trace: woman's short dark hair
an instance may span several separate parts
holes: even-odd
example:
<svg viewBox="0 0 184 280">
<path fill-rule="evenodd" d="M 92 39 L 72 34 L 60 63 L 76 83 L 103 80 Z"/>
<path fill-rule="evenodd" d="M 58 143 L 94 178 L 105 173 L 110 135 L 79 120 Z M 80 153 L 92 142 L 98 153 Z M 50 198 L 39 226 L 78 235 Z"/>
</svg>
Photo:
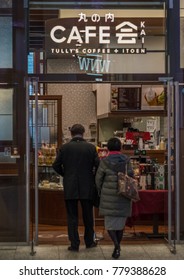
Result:
<svg viewBox="0 0 184 280">
<path fill-rule="evenodd" d="M 85 130 L 84 126 L 80 124 L 74 124 L 70 129 L 71 134 L 72 136 L 79 135 L 83 135 L 85 131 Z"/>
<path fill-rule="evenodd" d="M 107 145 L 108 150 L 111 151 L 120 151 L 122 147 L 122 145 L 120 139 L 116 137 L 113 137 L 109 139 Z"/>
</svg>

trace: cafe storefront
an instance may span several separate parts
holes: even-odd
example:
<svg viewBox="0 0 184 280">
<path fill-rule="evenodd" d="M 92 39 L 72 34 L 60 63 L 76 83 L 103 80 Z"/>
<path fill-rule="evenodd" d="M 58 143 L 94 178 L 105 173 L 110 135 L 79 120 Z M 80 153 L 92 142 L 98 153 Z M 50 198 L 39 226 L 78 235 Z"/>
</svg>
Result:
<svg viewBox="0 0 184 280">
<path fill-rule="evenodd" d="M 6 42 L 12 42 L 11 56 L 4 57 L 0 71 L 0 94 L 1 102 L 0 113 L 3 117 L 2 124 L 4 133 L 0 133 L 1 173 L 0 205 L 1 209 L 0 242 L 22 242 L 40 244 L 40 224 L 66 226 L 66 217 L 64 211 L 62 180 L 53 173 L 51 166 L 58 147 L 69 140 L 69 128 L 73 123 L 80 122 L 85 126 L 87 140 L 100 147 L 98 156 L 103 157 L 106 150 L 105 146 L 108 139 L 114 135 L 121 138 L 124 153 L 130 155 L 139 183 L 142 204 L 135 204 L 133 209 L 136 222 L 140 221 L 140 215 L 147 213 L 151 216 L 152 234 L 163 236 L 175 252 L 175 243 L 182 239 L 182 219 L 180 202 L 184 194 L 179 182 L 182 178 L 180 171 L 182 160 L 182 105 L 183 100 L 182 89 L 182 67 L 179 60 L 180 36 L 176 31 L 180 23 L 179 11 L 179 1 L 119 1 L 113 3 L 109 1 L 72 2 L 28 1 L 27 5 L 22 1 L 17 1 L 22 8 L 18 12 L 15 2 L 12 6 L 10 1 L 4 1 L 4 6 L 0 7 L 4 28 L 0 30 Z M 95 225 L 103 225 L 103 218 L 98 216 L 98 210 L 95 209 Z M 159 225 L 161 215 L 162 233 L 157 230 Z M 161 201 L 161 205 L 153 203 L 150 208 L 150 201 Z M 7 52 L 5 45 L 0 51 Z M 139 139 L 144 140 L 141 145 Z M 20 40 L 25 43 L 19 44 Z"/>
</svg>

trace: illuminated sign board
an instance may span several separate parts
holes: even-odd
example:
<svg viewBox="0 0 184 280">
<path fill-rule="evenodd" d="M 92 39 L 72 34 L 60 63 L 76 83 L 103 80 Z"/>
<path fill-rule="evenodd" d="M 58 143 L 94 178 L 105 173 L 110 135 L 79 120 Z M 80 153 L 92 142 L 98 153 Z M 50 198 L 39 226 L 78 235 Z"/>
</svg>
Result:
<svg viewBox="0 0 184 280">
<path fill-rule="evenodd" d="M 124 20 L 121 18 L 115 18 L 114 14 L 108 13 L 101 16 L 96 13 L 92 14 L 91 17 L 87 17 L 86 14 L 81 12 L 78 18 L 69 18 L 55 19 L 46 21 L 46 43 L 45 48 L 47 53 L 47 57 L 56 57 L 68 55 L 105 54 L 145 54 L 146 50 L 144 47 L 145 38 L 146 34 L 145 29 L 145 21 L 139 20 L 138 24 L 132 21 Z"/>
<path fill-rule="evenodd" d="M 128 55 L 146 54 L 146 49 L 144 46 L 146 34 L 146 22 L 138 18 L 130 18 L 115 17 L 113 13 L 104 13 L 102 16 L 97 13 L 91 13 L 91 15 L 80 12 L 77 17 L 53 19 L 46 21 L 45 28 L 46 32 L 45 49 L 47 58 L 70 58 L 75 57 L 78 61 L 77 63 L 80 70 L 90 75 L 98 75 L 110 72 L 110 68 L 113 63 L 112 60 L 112 55 L 123 55 L 130 54 Z"/>
</svg>

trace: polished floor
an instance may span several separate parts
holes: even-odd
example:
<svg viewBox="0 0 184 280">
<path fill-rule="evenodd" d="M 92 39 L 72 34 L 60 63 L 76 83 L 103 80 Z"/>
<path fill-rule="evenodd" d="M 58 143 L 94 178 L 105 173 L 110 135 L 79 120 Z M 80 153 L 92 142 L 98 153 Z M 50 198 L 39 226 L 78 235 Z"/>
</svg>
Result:
<svg viewBox="0 0 184 280">
<path fill-rule="evenodd" d="M 69 244 L 67 233 L 67 228 L 58 226 L 55 227 L 46 225 L 39 225 L 39 232 L 38 237 L 39 245 L 35 246 L 32 241 L 31 245 L 6 245 L 0 244 L 0 260 L 111 260 L 112 258 L 113 245 L 107 233 L 103 227 L 95 227 L 96 237 L 98 241 L 98 246 L 94 248 L 88 249 L 85 248 L 83 237 L 83 227 L 79 227 L 79 231 L 81 244 L 79 252 L 72 252 L 67 250 Z M 145 226 L 138 226 L 130 228 L 125 228 L 124 236 L 122 242 L 120 260 L 184 260 L 184 242 L 180 242 L 180 244 L 176 244 L 173 251 L 173 247 L 169 246 L 163 235 L 157 236 L 153 235 L 152 231 L 152 227 L 143 225 Z M 159 227 L 159 232 L 162 232 L 166 229 L 163 227 Z M 34 228 L 33 226 L 32 231 L 34 237 Z"/>
<path fill-rule="evenodd" d="M 71 252 L 67 250 L 68 245 L 44 245 L 34 246 L 32 249 L 31 246 L 0 246 L 0 260 L 110 260 L 112 259 L 111 254 L 112 254 L 113 246 L 111 245 L 101 245 L 99 241 L 98 246 L 90 249 L 86 249 L 84 245 L 81 246 L 79 252 Z M 120 260 L 184 260 L 184 244 L 176 244 L 176 252 L 172 253 L 169 246 L 166 243 L 162 244 L 125 244 L 124 245 L 122 241 Z"/>
<path fill-rule="evenodd" d="M 153 242 L 160 243 L 166 242 L 164 240 L 164 235 L 167 231 L 167 228 L 163 226 L 158 226 L 158 234 L 153 231 L 153 227 L 149 225 L 137 225 L 130 227 L 125 227 L 123 239 L 124 244 L 141 244 L 143 243 L 152 244 Z M 47 225 L 39 224 L 38 231 L 38 238 L 39 244 L 65 245 L 69 245 L 67 231 L 67 226 L 59 226 Z M 111 245 L 112 242 L 107 232 L 103 226 L 95 226 L 96 238 L 100 240 L 100 245 Z M 81 244 L 84 244 L 83 239 L 84 230 L 83 226 L 79 226 L 79 232 Z M 35 228 L 33 226 L 31 235 L 34 236 L 34 232 Z"/>
</svg>

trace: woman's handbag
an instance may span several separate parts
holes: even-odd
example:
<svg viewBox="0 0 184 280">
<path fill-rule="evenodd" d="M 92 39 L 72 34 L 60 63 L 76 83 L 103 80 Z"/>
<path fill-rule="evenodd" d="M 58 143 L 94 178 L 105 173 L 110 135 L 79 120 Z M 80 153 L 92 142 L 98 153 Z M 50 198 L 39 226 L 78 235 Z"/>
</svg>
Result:
<svg viewBox="0 0 184 280">
<path fill-rule="evenodd" d="M 139 200 L 140 200 L 138 190 L 138 184 L 137 180 L 127 175 L 127 171 L 126 170 L 126 174 L 121 172 L 118 172 L 118 194 L 125 197 L 130 199 L 131 200 L 135 202 Z"/>
</svg>

